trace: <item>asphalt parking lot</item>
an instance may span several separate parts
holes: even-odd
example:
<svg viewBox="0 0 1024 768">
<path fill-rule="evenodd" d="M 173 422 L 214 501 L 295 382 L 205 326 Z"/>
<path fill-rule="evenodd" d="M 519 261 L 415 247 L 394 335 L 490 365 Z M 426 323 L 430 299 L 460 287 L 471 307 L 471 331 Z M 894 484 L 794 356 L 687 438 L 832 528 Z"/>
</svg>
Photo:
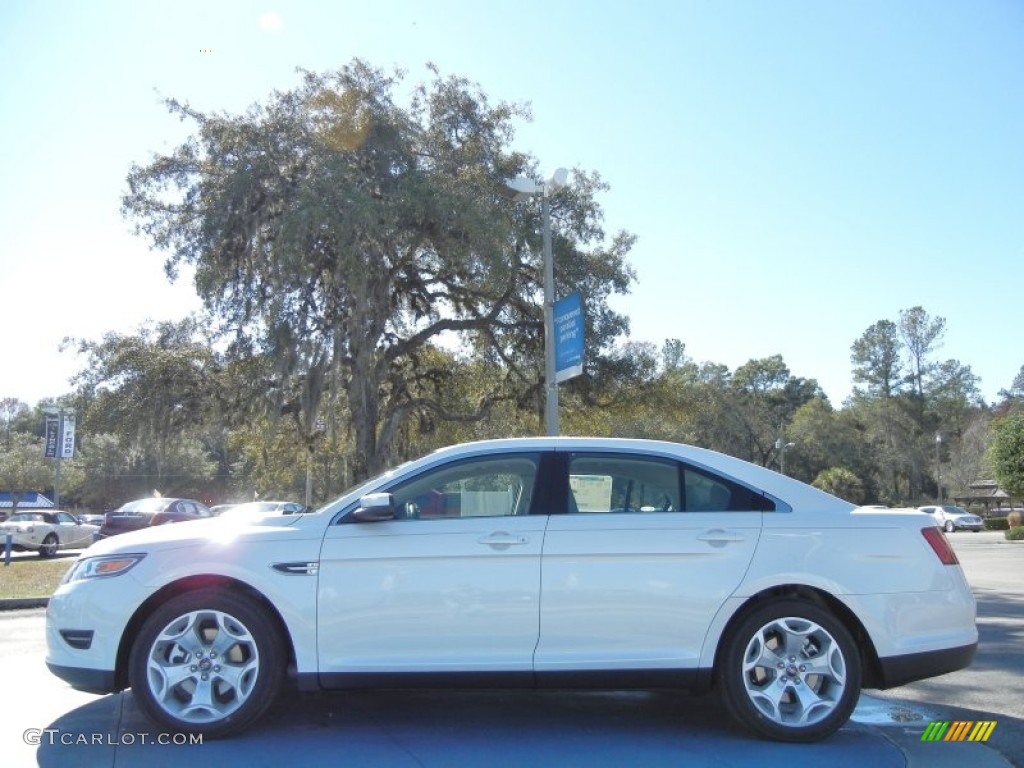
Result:
<svg viewBox="0 0 1024 768">
<path fill-rule="evenodd" d="M 222 766 L 434 766 L 663 766 L 673 764 L 712 766 L 778 765 L 895 768 L 907 765 L 1006 766 L 996 753 L 981 744 L 921 744 L 920 735 L 899 727 L 883 727 L 852 722 L 826 741 L 809 745 L 776 744 L 755 739 L 734 725 L 714 696 L 692 697 L 679 693 L 385 692 L 317 696 L 292 694 L 282 697 L 257 729 L 227 740 L 190 743 L 188 737 L 160 733 L 136 709 L 130 692 L 100 697 L 70 691 L 40 668 L 41 659 L 22 658 L 17 666 L 18 689 L 30 692 L 16 709 L 4 713 L 1 735 L 6 765 L 73 766 L 190 766 L 198 763 Z"/>
</svg>

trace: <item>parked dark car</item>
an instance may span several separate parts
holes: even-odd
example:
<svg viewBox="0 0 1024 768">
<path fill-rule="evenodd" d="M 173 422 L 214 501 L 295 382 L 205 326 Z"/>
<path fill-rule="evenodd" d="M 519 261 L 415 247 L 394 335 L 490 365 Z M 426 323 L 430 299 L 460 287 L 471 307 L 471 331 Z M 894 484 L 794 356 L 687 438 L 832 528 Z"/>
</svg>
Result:
<svg viewBox="0 0 1024 768">
<path fill-rule="evenodd" d="M 187 499 L 156 497 L 151 497 L 128 502 L 118 509 L 106 514 L 103 524 L 97 534 L 97 540 L 118 534 L 151 526 L 207 518 L 211 516 L 207 507 L 198 501 Z"/>
</svg>

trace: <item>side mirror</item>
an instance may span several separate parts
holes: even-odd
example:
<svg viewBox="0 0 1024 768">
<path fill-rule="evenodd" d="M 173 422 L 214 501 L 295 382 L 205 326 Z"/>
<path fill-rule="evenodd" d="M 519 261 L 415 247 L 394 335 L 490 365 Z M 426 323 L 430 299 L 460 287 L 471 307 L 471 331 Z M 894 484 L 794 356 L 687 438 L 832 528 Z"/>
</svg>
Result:
<svg viewBox="0 0 1024 768">
<path fill-rule="evenodd" d="M 353 519 L 359 522 L 377 522 L 395 519 L 395 502 L 391 493 L 372 493 L 361 497 L 358 508 L 351 513 Z"/>
</svg>

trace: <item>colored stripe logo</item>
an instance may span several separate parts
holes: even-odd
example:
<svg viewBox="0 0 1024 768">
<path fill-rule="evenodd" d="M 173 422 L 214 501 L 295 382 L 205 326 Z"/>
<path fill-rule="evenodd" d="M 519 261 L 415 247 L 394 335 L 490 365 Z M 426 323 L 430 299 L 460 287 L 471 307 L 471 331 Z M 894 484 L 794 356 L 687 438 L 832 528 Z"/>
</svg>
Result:
<svg viewBox="0 0 1024 768">
<path fill-rule="evenodd" d="M 983 742 L 988 740 L 996 725 L 996 721 L 933 721 L 927 727 L 921 737 L 921 741 L 954 741 L 958 742 L 969 741 Z"/>
</svg>

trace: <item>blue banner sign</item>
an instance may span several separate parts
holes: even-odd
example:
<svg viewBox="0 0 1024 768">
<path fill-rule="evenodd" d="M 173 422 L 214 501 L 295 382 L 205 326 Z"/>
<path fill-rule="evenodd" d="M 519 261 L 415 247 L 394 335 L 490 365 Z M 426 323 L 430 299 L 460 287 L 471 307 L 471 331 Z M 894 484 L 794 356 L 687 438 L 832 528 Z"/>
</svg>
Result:
<svg viewBox="0 0 1024 768">
<path fill-rule="evenodd" d="M 46 415 L 45 426 L 45 439 L 44 458 L 55 458 L 57 454 L 59 424 L 57 415 Z"/>
<path fill-rule="evenodd" d="M 584 320 L 581 294 L 574 293 L 555 302 L 553 308 L 554 332 L 555 338 L 556 382 L 561 382 L 581 374 L 583 369 Z"/>
</svg>

